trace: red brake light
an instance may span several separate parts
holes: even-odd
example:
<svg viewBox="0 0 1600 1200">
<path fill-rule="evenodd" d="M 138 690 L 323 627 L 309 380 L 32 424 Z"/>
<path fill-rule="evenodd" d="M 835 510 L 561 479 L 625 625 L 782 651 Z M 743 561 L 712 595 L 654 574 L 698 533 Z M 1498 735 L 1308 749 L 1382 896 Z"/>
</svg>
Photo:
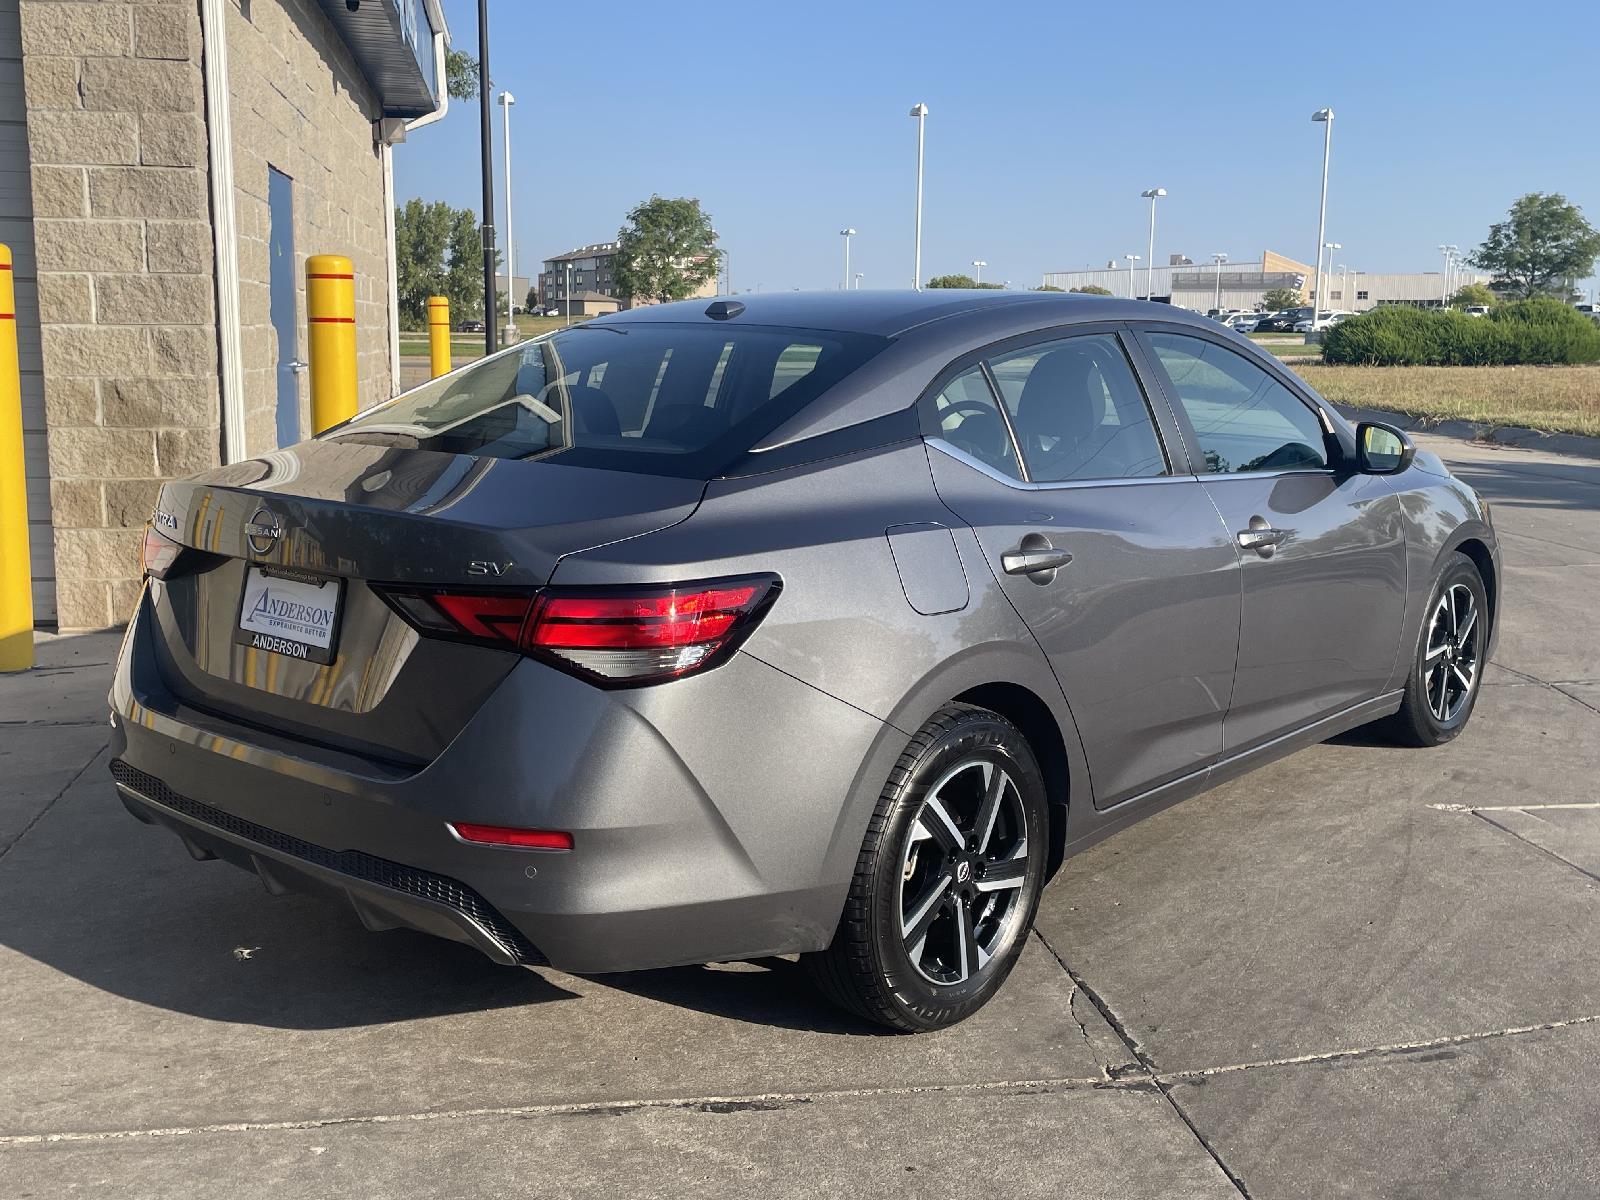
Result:
<svg viewBox="0 0 1600 1200">
<path fill-rule="evenodd" d="M 574 844 L 572 835 L 568 832 L 515 828 L 456 822 L 449 822 L 448 827 L 462 841 L 478 844 L 530 849 L 557 850 L 571 850 Z"/>
<path fill-rule="evenodd" d="M 146 528 L 141 549 L 141 567 L 145 575 L 159 579 L 164 578 L 167 572 L 183 550 L 183 546 L 161 534 L 151 525 Z"/>
<path fill-rule="evenodd" d="M 496 590 L 379 588 L 385 599 L 421 632 L 452 639 L 516 649 L 604 686 L 628 686 L 667 681 L 713 666 L 727 656 L 756 624 L 778 594 L 779 579 L 766 575 L 686 584 L 629 588 L 550 588 L 536 594 Z"/>
</svg>

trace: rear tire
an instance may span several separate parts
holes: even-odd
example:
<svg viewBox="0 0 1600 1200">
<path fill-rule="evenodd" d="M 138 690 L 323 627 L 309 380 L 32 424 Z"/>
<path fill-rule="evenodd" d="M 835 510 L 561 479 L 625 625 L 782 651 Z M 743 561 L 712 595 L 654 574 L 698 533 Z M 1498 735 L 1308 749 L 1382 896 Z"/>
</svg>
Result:
<svg viewBox="0 0 1600 1200">
<path fill-rule="evenodd" d="M 1473 561 L 1462 553 L 1449 556 L 1430 595 L 1399 711 L 1377 724 L 1384 733 L 1402 745 L 1429 747 L 1441 745 L 1459 735 L 1470 717 L 1481 686 L 1489 635 L 1489 614 L 1484 581 Z"/>
<path fill-rule="evenodd" d="M 952 1025 L 976 1012 L 997 992 L 1017 960 L 1033 920 L 1043 883 L 1049 842 L 1047 797 L 1041 773 L 1027 741 L 1010 721 L 987 709 L 952 702 L 935 713 L 907 745 L 885 785 L 868 828 L 841 920 L 829 947 L 802 960 L 821 991 L 846 1010 L 900 1032 L 928 1031 Z"/>
</svg>

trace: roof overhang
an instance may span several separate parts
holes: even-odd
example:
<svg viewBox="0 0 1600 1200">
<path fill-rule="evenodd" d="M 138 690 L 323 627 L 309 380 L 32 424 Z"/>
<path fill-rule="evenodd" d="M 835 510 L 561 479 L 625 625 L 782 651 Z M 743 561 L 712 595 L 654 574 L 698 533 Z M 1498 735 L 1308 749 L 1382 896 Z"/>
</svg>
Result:
<svg viewBox="0 0 1600 1200">
<path fill-rule="evenodd" d="M 359 0 L 353 5 L 347 0 L 320 0 L 322 11 L 351 52 L 361 72 L 377 96 L 385 117 L 414 118 L 429 115 L 440 108 L 446 83 L 443 77 L 441 44 L 449 38 L 439 0 Z"/>
</svg>

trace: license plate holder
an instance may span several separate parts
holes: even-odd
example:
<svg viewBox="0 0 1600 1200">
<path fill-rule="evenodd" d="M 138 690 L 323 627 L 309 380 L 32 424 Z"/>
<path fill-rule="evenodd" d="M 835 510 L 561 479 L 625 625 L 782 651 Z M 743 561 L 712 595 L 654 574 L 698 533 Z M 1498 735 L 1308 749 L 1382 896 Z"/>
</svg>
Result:
<svg viewBox="0 0 1600 1200">
<path fill-rule="evenodd" d="M 342 579 L 249 565 L 246 569 L 233 641 L 251 648 L 324 665 L 331 663 L 336 652 L 343 587 Z"/>
</svg>

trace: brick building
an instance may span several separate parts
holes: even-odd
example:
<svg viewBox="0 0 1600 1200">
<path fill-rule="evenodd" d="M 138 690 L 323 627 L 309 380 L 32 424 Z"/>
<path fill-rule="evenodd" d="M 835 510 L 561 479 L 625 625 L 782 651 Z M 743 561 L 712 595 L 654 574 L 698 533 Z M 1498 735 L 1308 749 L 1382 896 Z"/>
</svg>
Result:
<svg viewBox="0 0 1600 1200">
<path fill-rule="evenodd" d="M 69 629 L 104 627 L 126 619 L 138 587 L 138 544 L 161 480 L 274 450 L 309 433 L 303 260 L 317 252 L 349 255 L 356 275 L 360 404 L 389 397 L 399 373 L 394 322 L 392 148 L 410 128 L 443 115 L 445 23 L 437 0 L 105 0 L 0 0 L 0 239 L 15 252 L 36 620 Z"/>
</svg>

